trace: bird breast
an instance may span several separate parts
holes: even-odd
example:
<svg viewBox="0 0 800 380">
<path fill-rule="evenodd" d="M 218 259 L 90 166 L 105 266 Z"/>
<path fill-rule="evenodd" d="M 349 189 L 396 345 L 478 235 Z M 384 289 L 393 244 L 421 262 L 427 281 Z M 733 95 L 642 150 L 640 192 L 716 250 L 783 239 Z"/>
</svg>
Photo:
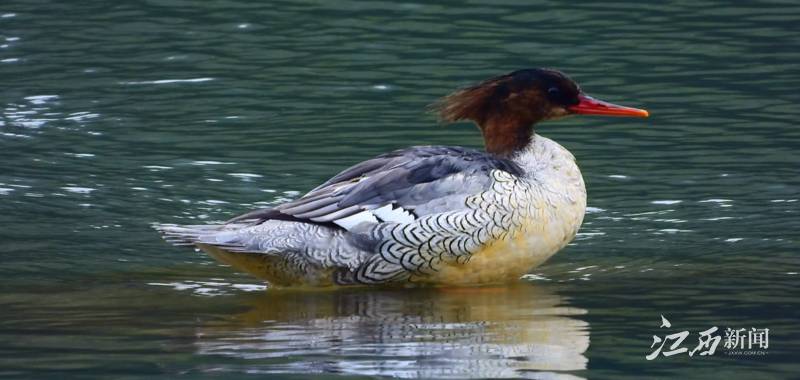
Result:
<svg viewBox="0 0 800 380">
<path fill-rule="evenodd" d="M 479 239 L 480 244 L 461 260 L 441 264 L 436 272 L 417 277 L 413 281 L 453 285 L 484 284 L 515 281 L 531 269 L 541 264 L 565 246 L 575 237 L 584 217 L 586 202 L 585 186 L 573 155 L 560 145 L 544 137 L 534 136 L 530 146 L 513 159 L 526 173 L 519 178 L 502 171 L 493 171 L 494 184 L 492 190 L 470 198 L 467 202 L 479 220 L 483 218 L 487 233 Z"/>
</svg>

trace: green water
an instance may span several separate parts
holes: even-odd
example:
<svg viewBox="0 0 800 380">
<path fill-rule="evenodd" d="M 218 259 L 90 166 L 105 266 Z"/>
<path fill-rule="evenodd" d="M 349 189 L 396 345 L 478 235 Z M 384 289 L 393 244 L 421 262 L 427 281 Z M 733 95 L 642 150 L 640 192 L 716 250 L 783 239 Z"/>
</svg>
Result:
<svg viewBox="0 0 800 380">
<path fill-rule="evenodd" d="M 0 377 L 17 378 L 243 378 L 328 378 L 390 376 L 410 378 L 518 377 L 545 378 L 789 378 L 800 372 L 800 285 L 800 153 L 800 94 L 800 6 L 793 2 L 616 2 L 603 5 L 509 0 L 482 4 L 333 1 L 285 2 L 152 0 L 126 2 L 13 0 L 0 3 Z M 587 182 L 590 209 L 577 241 L 512 289 L 384 291 L 274 292 L 199 253 L 167 246 L 148 226 L 152 223 L 199 223 L 223 220 L 250 209 L 295 198 L 345 167 L 391 149 L 417 144 L 481 145 L 478 132 L 467 124 L 439 127 L 424 106 L 453 89 L 510 70 L 543 65 L 568 72 L 590 94 L 609 101 L 651 110 L 650 119 L 573 118 L 540 126 L 538 132 L 561 143 L 577 156 Z M 711 328 L 770 328 L 770 343 L 763 355 L 727 355 L 721 344 L 712 357 L 682 354 L 647 361 L 654 335 L 690 330 L 685 347 L 697 345 L 697 332 Z M 672 322 L 672 328 L 659 329 L 662 314 Z"/>
</svg>

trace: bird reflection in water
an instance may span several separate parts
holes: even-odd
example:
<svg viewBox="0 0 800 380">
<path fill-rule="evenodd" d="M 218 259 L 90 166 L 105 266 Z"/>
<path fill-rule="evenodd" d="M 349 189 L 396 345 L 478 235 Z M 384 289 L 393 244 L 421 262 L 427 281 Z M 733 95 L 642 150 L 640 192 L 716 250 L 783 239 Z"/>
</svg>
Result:
<svg viewBox="0 0 800 380">
<path fill-rule="evenodd" d="M 585 314 L 585 310 L 569 306 L 564 299 L 546 287 L 525 284 L 506 288 L 382 290 L 348 289 L 325 292 L 269 291 L 249 300 L 251 309 L 226 321 L 209 324 L 198 331 L 196 344 L 200 354 L 236 358 L 236 365 L 214 370 L 254 373 L 340 373 L 408 378 L 483 378 L 487 377 L 578 378 L 569 372 L 585 369 L 588 362 L 584 354 L 589 344 L 589 325 L 576 316 Z"/>
</svg>

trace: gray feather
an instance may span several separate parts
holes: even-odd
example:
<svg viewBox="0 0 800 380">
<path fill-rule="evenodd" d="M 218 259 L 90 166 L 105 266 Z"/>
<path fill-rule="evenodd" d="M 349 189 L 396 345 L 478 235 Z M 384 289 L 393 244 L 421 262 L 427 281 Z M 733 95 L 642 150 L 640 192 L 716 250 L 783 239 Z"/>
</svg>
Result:
<svg viewBox="0 0 800 380">
<path fill-rule="evenodd" d="M 485 189 L 490 184 L 489 171 L 499 169 L 518 176 L 523 172 L 514 162 L 480 151 L 458 147 L 442 146 L 419 146 L 395 151 L 363 162 L 343 171 L 299 199 L 268 209 L 257 210 L 233 219 L 229 222 L 251 221 L 254 225 L 269 220 L 281 220 L 323 224 L 336 228 L 331 222 L 337 219 L 351 216 L 359 212 L 390 204 L 418 213 L 444 211 L 430 205 L 431 202 L 448 208 L 455 203 L 441 200 L 456 195 L 462 198 Z"/>
</svg>

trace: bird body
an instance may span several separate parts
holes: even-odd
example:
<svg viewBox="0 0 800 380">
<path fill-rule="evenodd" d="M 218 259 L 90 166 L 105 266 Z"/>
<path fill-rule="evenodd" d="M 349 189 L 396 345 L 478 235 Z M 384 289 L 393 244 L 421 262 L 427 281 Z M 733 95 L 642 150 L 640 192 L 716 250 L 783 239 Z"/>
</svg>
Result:
<svg viewBox="0 0 800 380">
<path fill-rule="evenodd" d="M 500 77 L 450 95 L 440 107 L 446 120 L 473 119 L 481 127 L 488 152 L 452 146 L 424 146 L 402 149 L 367 160 L 342 172 L 300 198 L 271 208 L 253 211 L 219 225 L 184 226 L 166 225 L 156 226 L 173 244 L 197 246 L 222 262 L 263 279 L 276 286 L 387 285 L 402 286 L 432 285 L 436 286 L 493 284 L 514 281 L 549 258 L 573 239 L 582 223 L 586 206 L 586 189 L 573 155 L 558 143 L 533 133 L 531 125 L 538 120 L 565 116 L 571 107 L 579 109 L 581 101 L 568 97 L 565 104 L 541 98 L 543 91 L 552 95 L 553 85 L 578 97 L 583 93 L 561 73 L 546 70 Z M 532 104 L 533 112 L 514 112 L 520 99 Z M 624 110 L 639 117 L 643 111 L 603 103 Z"/>
</svg>

